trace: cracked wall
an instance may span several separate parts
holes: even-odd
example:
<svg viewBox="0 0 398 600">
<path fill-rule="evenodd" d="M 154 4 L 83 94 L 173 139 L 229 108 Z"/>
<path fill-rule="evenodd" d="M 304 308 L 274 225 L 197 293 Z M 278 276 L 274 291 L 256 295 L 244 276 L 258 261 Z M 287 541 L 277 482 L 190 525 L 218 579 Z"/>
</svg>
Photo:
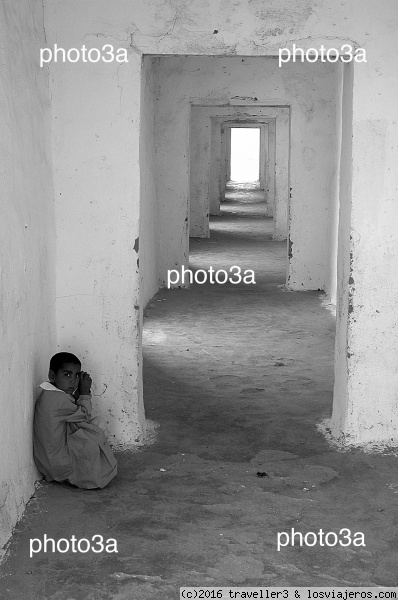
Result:
<svg viewBox="0 0 398 600">
<path fill-rule="evenodd" d="M 0 239 L 1 295 L 0 299 L 1 381 L 0 404 L 1 408 L 0 431 L 1 449 L 0 472 L 0 553 L 17 519 L 21 517 L 25 504 L 33 492 L 37 474 L 32 455 L 32 430 L 34 403 L 37 397 L 37 387 L 47 375 L 49 359 L 55 345 L 54 311 L 55 293 L 54 268 L 53 197 L 50 149 L 50 111 L 47 72 L 39 68 L 37 58 L 40 46 L 44 45 L 43 6 L 32 0 L 22 0 L 16 4 L 11 0 L 0 3 L 0 35 L 2 42 L 2 68 L 0 72 L 0 162 L 1 172 Z"/>
</svg>

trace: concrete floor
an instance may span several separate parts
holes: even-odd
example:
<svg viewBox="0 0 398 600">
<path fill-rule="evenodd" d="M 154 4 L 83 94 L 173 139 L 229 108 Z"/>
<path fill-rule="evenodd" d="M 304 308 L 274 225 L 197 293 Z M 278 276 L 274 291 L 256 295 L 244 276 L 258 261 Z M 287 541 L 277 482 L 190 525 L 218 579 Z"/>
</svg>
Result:
<svg viewBox="0 0 398 600">
<path fill-rule="evenodd" d="M 178 586 L 333 586 L 398 585 L 398 540 L 396 524 L 398 492 L 397 459 L 394 455 L 367 455 L 358 450 L 339 452 L 332 450 L 314 426 L 332 413 L 334 319 L 321 293 L 294 293 L 285 291 L 286 243 L 271 241 L 272 221 L 261 217 L 263 207 L 255 190 L 248 195 L 239 190 L 229 190 L 221 217 L 213 217 L 211 239 L 191 239 L 192 268 L 228 269 L 235 264 L 255 271 L 257 285 L 194 285 L 188 290 L 161 290 L 148 306 L 145 328 L 145 401 L 147 417 L 157 424 L 155 442 L 139 451 L 119 453 L 119 476 L 103 491 L 87 491 L 60 484 L 44 484 L 38 489 L 12 539 L 7 559 L 1 569 L 0 598 L 39 600 L 169 600 L 178 598 Z M 29 539 L 44 537 L 88 539 L 97 534 L 117 540 L 118 554 L 40 553 L 29 559 Z M 337 533 L 343 528 L 363 533 L 366 546 L 335 547 L 291 545 L 277 550 L 277 533 L 290 531 Z"/>
</svg>

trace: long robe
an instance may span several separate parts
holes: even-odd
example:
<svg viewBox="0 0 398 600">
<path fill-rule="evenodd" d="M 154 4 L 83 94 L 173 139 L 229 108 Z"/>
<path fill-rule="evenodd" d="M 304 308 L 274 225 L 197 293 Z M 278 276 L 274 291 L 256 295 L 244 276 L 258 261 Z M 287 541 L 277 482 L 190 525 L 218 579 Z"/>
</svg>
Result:
<svg viewBox="0 0 398 600">
<path fill-rule="evenodd" d="M 117 463 L 109 446 L 103 430 L 91 422 L 91 395 L 82 395 L 76 402 L 72 395 L 65 393 L 46 381 L 41 385 L 42 391 L 36 403 L 34 423 L 34 457 L 37 468 L 45 477 L 47 481 L 66 481 L 80 488 L 92 489 L 105 487 L 117 473 Z"/>
</svg>

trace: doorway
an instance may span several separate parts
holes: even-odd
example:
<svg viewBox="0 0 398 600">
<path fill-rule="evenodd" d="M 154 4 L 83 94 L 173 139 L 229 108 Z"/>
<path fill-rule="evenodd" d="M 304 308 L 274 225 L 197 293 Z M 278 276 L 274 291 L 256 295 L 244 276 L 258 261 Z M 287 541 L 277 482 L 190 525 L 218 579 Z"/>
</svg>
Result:
<svg viewBox="0 0 398 600">
<path fill-rule="evenodd" d="M 242 183 L 260 183 L 260 127 L 247 127 L 243 128 L 231 127 L 230 164 L 230 181 L 235 184 Z"/>
<path fill-rule="evenodd" d="M 275 71 L 272 58 L 236 57 L 168 57 L 156 58 L 147 85 L 148 91 L 161 90 L 155 97 L 153 111 L 149 114 L 150 103 L 146 102 L 144 115 L 150 125 L 154 123 L 154 168 L 157 184 L 156 199 L 158 280 L 161 286 L 167 283 L 167 269 L 181 269 L 189 264 L 189 235 L 199 238 L 210 238 L 209 219 L 212 212 L 211 199 L 218 201 L 219 211 L 221 200 L 219 181 L 212 173 L 223 173 L 226 152 L 221 150 L 227 141 L 222 132 L 235 127 L 250 128 L 268 127 L 270 148 L 275 148 L 275 169 L 271 166 L 268 172 L 272 174 L 285 161 L 286 177 L 276 177 L 276 197 L 279 183 L 284 182 L 283 194 L 286 199 L 283 222 L 289 233 L 288 258 L 288 274 L 285 285 L 291 291 L 329 290 L 330 273 L 336 257 L 330 252 L 336 236 L 336 228 L 331 226 L 331 214 L 338 214 L 339 136 L 341 122 L 340 103 L 339 66 L 329 66 L 327 74 L 322 64 L 300 65 L 289 64 L 284 71 Z M 152 173 L 147 168 L 148 178 Z"/>
</svg>

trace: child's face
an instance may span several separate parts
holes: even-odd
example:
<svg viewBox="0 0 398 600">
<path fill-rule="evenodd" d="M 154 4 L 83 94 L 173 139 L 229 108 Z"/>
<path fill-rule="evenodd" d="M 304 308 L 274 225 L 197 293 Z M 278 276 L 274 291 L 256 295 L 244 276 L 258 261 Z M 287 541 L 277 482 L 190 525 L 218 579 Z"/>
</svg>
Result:
<svg viewBox="0 0 398 600">
<path fill-rule="evenodd" d="M 61 367 L 56 373 L 49 371 L 49 380 L 54 386 L 63 391 L 69 394 L 73 394 L 73 393 L 77 388 L 79 384 L 80 379 L 81 365 L 72 363 L 64 363 Z"/>
</svg>

